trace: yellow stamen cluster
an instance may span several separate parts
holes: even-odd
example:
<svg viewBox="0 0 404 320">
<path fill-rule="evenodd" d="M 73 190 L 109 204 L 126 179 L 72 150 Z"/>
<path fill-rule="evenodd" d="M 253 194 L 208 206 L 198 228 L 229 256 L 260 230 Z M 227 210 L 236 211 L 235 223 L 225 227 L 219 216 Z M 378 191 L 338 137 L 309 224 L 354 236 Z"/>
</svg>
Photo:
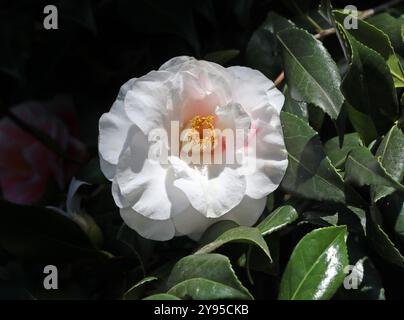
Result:
<svg viewBox="0 0 404 320">
<path fill-rule="evenodd" d="M 213 125 L 214 120 L 214 116 L 210 115 L 203 117 L 198 115 L 191 119 L 188 124 L 187 128 L 191 129 L 190 130 L 187 135 L 187 141 L 193 145 L 197 144 L 202 152 L 208 150 L 212 150 L 216 143 L 216 134 L 214 124 Z"/>
</svg>

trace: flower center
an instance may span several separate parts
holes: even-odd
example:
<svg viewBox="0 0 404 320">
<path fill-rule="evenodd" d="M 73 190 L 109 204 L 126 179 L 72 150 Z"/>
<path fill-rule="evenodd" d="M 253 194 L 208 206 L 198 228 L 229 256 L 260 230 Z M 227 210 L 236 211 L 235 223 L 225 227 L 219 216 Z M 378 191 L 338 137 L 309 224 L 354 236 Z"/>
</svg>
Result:
<svg viewBox="0 0 404 320">
<path fill-rule="evenodd" d="M 187 124 L 184 131 L 184 135 L 182 141 L 183 145 L 188 149 L 187 152 L 192 151 L 203 152 L 208 151 L 212 151 L 217 144 L 217 134 L 215 130 L 214 123 L 215 116 L 211 115 L 205 116 L 201 116 L 197 115 L 190 120 Z"/>
</svg>

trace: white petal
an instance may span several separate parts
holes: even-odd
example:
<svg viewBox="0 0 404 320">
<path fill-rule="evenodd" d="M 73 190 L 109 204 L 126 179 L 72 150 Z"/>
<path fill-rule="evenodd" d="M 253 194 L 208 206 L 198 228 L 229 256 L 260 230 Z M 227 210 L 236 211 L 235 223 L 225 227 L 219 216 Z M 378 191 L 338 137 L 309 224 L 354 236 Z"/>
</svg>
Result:
<svg viewBox="0 0 404 320">
<path fill-rule="evenodd" d="M 126 208 L 130 206 L 130 204 L 127 199 L 123 196 L 118 185 L 116 177 L 115 177 L 112 182 L 111 189 L 113 198 L 116 204 L 119 208 Z"/>
<path fill-rule="evenodd" d="M 197 170 L 188 166 L 186 162 L 176 157 L 170 157 L 170 161 L 175 172 L 176 179 L 173 184 L 184 192 L 193 207 L 204 215 L 209 218 L 216 218 L 223 215 L 240 203 L 244 195 L 246 187 L 246 182 L 244 176 L 238 174 L 237 170 L 219 165 L 213 165 L 205 166 L 202 170 Z"/>
<path fill-rule="evenodd" d="M 99 122 L 99 143 L 100 163 L 101 169 L 107 178 L 112 181 L 115 172 L 115 168 L 129 129 L 132 124 L 125 112 L 123 102 L 128 91 L 136 80 L 137 79 L 131 79 L 122 86 L 117 98 L 109 112 L 102 115 Z"/>
<path fill-rule="evenodd" d="M 149 239 L 159 241 L 165 241 L 169 240 L 174 237 L 175 233 L 175 229 L 172 220 L 155 220 L 145 217 L 137 212 L 130 208 L 126 208 L 124 209 L 120 209 L 120 213 L 122 218 L 126 224 L 137 232 L 143 237 Z"/>
<path fill-rule="evenodd" d="M 264 211 L 266 203 L 266 197 L 259 199 L 253 199 L 247 196 L 246 195 L 238 206 L 237 206 L 224 216 L 220 220 L 231 220 L 237 223 L 242 226 L 253 226 Z"/>
<path fill-rule="evenodd" d="M 218 218 L 207 218 L 191 206 L 183 211 L 183 212 L 173 217 L 173 220 L 177 235 L 185 235 L 196 241 L 198 241 L 207 229 L 212 225 L 220 221 L 226 220 L 230 220 L 235 222 L 242 226 L 251 226 L 255 224 L 265 208 L 266 202 L 266 197 L 259 199 L 252 199 L 245 195 L 241 203 L 224 215 Z"/>
<path fill-rule="evenodd" d="M 233 84 L 233 101 L 241 104 L 254 119 L 261 117 L 260 118 L 265 121 L 266 110 L 274 108 L 279 115 L 285 100 L 284 96 L 275 86 L 273 82 L 266 77 L 261 72 L 246 67 L 234 66 L 226 69 L 235 77 Z"/>
<path fill-rule="evenodd" d="M 100 163 L 100 168 L 103 173 L 108 180 L 112 181 L 114 178 L 116 171 L 116 164 L 112 164 L 107 161 L 102 157 L 101 153 L 99 153 Z"/>
<path fill-rule="evenodd" d="M 130 133 L 130 138 L 121 154 L 117 168 L 116 180 L 121 194 L 131 206 L 135 210 L 144 216 L 152 219 L 163 220 L 169 219 L 171 216 L 184 210 L 189 204 L 183 192 L 174 186 L 174 175 L 172 170 L 155 160 L 149 159 L 148 154 L 149 147 L 147 138 L 140 130 L 133 135 Z M 118 197 L 117 205 L 125 205 Z"/>
<path fill-rule="evenodd" d="M 269 123 L 259 120 L 255 122 L 256 132 L 256 148 L 249 148 L 249 152 L 256 155 L 253 157 L 246 157 L 245 160 L 248 165 L 254 164 L 255 169 L 247 174 L 246 178 L 247 182 L 246 195 L 252 198 L 257 199 L 264 197 L 275 190 L 281 182 L 288 166 L 287 151 L 284 143 L 282 129 L 279 116 L 273 111 Z"/>
<path fill-rule="evenodd" d="M 131 121 L 135 124 L 147 135 L 152 129 L 161 128 L 167 128 L 168 112 L 172 103 L 170 85 L 168 81 L 172 74 L 165 71 L 153 71 L 138 79 L 133 85 L 131 89 L 126 95 L 124 101 L 124 105 L 125 111 Z"/>
<path fill-rule="evenodd" d="M 186 64 L 190 62 L 196 62 L 198 61 L 194 58 L 189 56 L 179 56 L 171 59 L 164 63 L 159 69 L 159 70 L 163 70 L 173 72 L 177 72 L 182 68 L 184 67 L 184 64 Z"/>
<path fill-rule="evenodd" d="M 205 216 L 191 206 L 190 206 L 179 214 L 174 216 L 173 220 L 177 235 L 185 235 L 189 237 L 194 240 L 198 240 L 206 230 L 209 226 L 218 221 L 218 219 L 210 218 L 205 217 Z"/>
<path fill-rule="evenodd" d="M 248 114 L 244 110 L 242 106 L 238 103 L 230 103 L 226 105 L 216 107 L 215 114 L 218 116 L 219 120 L 220 129 L 222 130 L 228 128 L 234 130 L 238 129 L 242 129 L 246 130 L 250 129 L 251 124 L 251 120 Z"/>
</svg>

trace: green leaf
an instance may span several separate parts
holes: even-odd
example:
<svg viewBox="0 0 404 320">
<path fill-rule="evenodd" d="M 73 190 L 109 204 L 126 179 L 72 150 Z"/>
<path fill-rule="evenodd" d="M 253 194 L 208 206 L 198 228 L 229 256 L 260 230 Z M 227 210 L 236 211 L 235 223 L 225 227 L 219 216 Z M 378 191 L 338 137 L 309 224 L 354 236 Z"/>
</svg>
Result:
<svg viewBox="0 0 404 320">
<path fill-rule="evenodd" d="M 383 213 L 384 222 L 386 226 L 394 231 L 400 241 L 404 244 L 404 197 L 397 192 L 387 196 L 381 200 L 378 204 L 379 208 Z"/>
<path fill-rule="evenodd" d="M 382 141 L 376 152 L 376 156 L 379 160 L 382 166 L 391 177 L 398 182 L 402 182 L 404 175 L 404 135 L 400 128 L 395 125 L 391 129 L 386 135 Z M 394 192 L 394 188 L 383 186 L 376 186 L 372 188 L 372 195 L 375 202 L 388 195 Z"/>
<path fill-rule="evenodd" d="M 280 229 L 296 220 L 299 216 L 296 210 L 290 205 L 286 205 L 278 208 L 265 218 L 257 227 L 261 232 L 262 235 L 265 236 L 270 234 Z"/>
<path fill-rule="evenodd" d="M 104 254 L 96 249 L 90 240 L 84 232 L 75 222 L 61 214 L 52 210 L 38 207 L 17 205 L 1 200 L 0 205 L 1 216 L 0 214 L 0 246 L 12 254 L 23 259 L 39 261 L 45 261 L 54 263 L 58 261 L 69 261 L 82 258 L 105 258 Z"/>
<path fill-rule="evenodd" d="M 229 259 L 223 255 L 217 254 L 199 254 L 185 257 L 178 261 L 174 267 L 167 281 L 168 293 L 181 298 L 186 298 L 190 297 L 195 300 L 220 299 L 254 299 L 248 291 L 237 278 L 233 270 Z"/>
<path fill-rule="evenodd" d="M 284 105 L 282 109 L 282 110 L 291 114 L 293 114 L 307 122 L 309 119 L 308 107 L 307 103 L 301 101 L 297 101 L 292 98 L 290 94 L 290 91 L 286 85 L 284 90 L 285 100 Z"/>
<path fill-rule="evenodd" d="M 296 246 L 292 253 L 281 280 L 279 296 L 280 300 L 323 300 L 331 298 L 342 283 L 345 276 L 344 269 L 348 264 L 348 259 L 346 243 L 347 231 L 346 226 L 330 227 L 317 229 L 304 236 Z"/>
<path fill-rule="evenodd" d="M 139 289 L 149 282 L 157 280 L 158 278 L 153 276 L 149 276 L 144 278 L 138 282 L 128 290 L 124 293 L 123 298 L 125 300 L 137 300 L 139 297 Z"/>
<path fill-rule="evenodd" d="M 159 294 L 155 294 L 145 298 L 142 300 L 182 300 L 174 295 L 163 293 Z"/>
<path fill-rule="evenodd" d="M 363 146 L 363 144 L 360 139 L 358 133 L 352 133 L 344 135 L 343 145 L 340 149 L 339 142 L 339 137 L 335 137 L 326 142 L 324 146 L 325 151 L 331 162 L 336 168 L 344 168 L 344 164 L 348 153 L 357 148 Z"/>
<path fill-rule="evenodd" d="M 345 165 L 345 181 L 360 186 L 368 185 L 377 186 L 381 185 L 391 187 L 404 192 L 404 186 L 392 178 L 392 177 L 372 154 L 369 149 L 362 147 L 353 150 L 348 156 Z"/>
<path fill-rule="evenodd" d="M 344 286 L 341 286 L 337 293 L 335 294 L 334 298 L 341 300 L 385 300 L 385 297 L 382 279 L 378 271 L 369 257 L 367 252 L 368 246 L 366 239 L 353 234 L 349 233 L 347 241 L 347 246 L 348 250 L 350 267 L 345 271 L 349 271 L 344 280 Z"/>
<path fill-rule="evenodd" d="M 388 36 L 384 32 L 372 25 L 358 18 L 358 28 L 353 28 L 349 30 L 350 34 L 363 44 L 379 53 L 383 57 L 387 64 L 393 77 L 394 81 L 396 87 L 404 87 L 404 72 L 399 60 L 395 53 L 395 52 Z M 344 19 L 349 15 L 339 11 L 333 11 L 334 15 L 337 21 L 343 25 Z"/>
<path fill-rule="evenodd" d="M 206 60 L 214 62 L 221 65 L 225 65 L 227 64 L 236 57 L 240 54 L 240 51 L 236 49 L 230 49 L 226 50 L 221 50 L 212 52 L 207 54 L 204 58 Z"/>
<path fill-rule="evenodd" d="M 343 282 L 347 281 L 347 285 L 352 289 L 346 289 L 342 286 L 336 295 L 337 300 L 339 298 L 343 300 L 385 300 L 384 288 L 379 273 L 371 261 L 366 255 L 355 262 L 352 269 Z M 351 283 L 348 281 L 351 280 Z"/>
<path fill-rule="evenodd" d="M 222 220 L 210 226 L 204 233 L 199 242 L 200 245 L 203 246 L 215 240 L 221 235 L 225 232 L 231 229 L 239 227 L 239 224 L 231 220 Z"/>
<path fill-rule="evenodd" d="M 283 58 L 284 62 L 285 76 L 292 98 L 298 101 L 302 101 L 313 104 L 319 107 L 333 119 L 337 118 L 344 100 L 344 98 L 340 90 L 341 79 L 336 65 L 321 42 L 317 40 L 305 30 L 294 28 L 289 28 L 278 33 L 278 38 L 283 47 Z"/>
<path fill-rule="evenodd" d="M 214 251 L 223 245 L 231 242 L 246 243 L 254 245 L 261 249 L 271 262 L 272 260 L 268 247 L 259 229 L 255 228 L 240 226 L 226 231 L 219 236 L 213 241 L 205 245 L 196 252 L 195 251 L 195 255 L 208 253 Z"/>
<path fill-rule="evenodd" d="M 258 70 L 265 74 L 268 78 L 273 79 L 282 71 L 281 64 L 281 49 L 275 34 L 280 31 L 294 26 L 293 22 L 273 12 L 269 12 L 265 21 L 253 34 L 247 46 L 246 53 L 246 58 L 248 66 Z"/>
<path fill-rule="evenodd" d="M 333 8 L 330 0 L 321 0 L 320 3 L 319 8 L 319 12 L 330 25 L 331 26 L 337 30 L 336 34 L 338 39 L 341 43 L 343 42 L 341 36 L 341 35 L 337 28 L 336 21 L 335 17 L 333 13 Z M 345 58 L 348 59 L 348 56 L 347 49 L 343 44 L 342 46 L 342 50 Z"/>
<path fill-rule="evenodd" d="M 378 222 L 380 214 L 376 206 L 372 206 L 370 212 L 371 217 L 367 219 L 367 231 L 368 237 L 371 241 L 377 253 L 382 257 L 388 261 L 404 269 L 404 257 L 386 233 Z"/>
<path fill-rule="evenodd" d="M 295 116 L 285 112 L 281 112 L 281 119 L 285 143 L 288 153 L 289 165 L 281 185 L 283 189 L 288 192 L 307 199 L 345 203 L 344 184 L 342 178 L 336 171 L 327 157 L 322 147 L 322 144 L 317 133 L 304 121 Z"/>
<path fill-rule="evenodd" d="M 377 15 L 376 15 L 367 19 L 367 22 L 373 25 L 384 32 L 389 38 L 394 48 L 396 53 L 404 57 L 404 41 L 402 35 L 402 29 L 404 22 L 404 17 L 400 17 L 396 18 L 392 16 L 388 13 L 382 13 Z"/>
<path fill-rule="evenodd" d="M 396 117 L 398 113 L 398 101 L 393 81 L 388 66 L 380 54 L 364 45 L 358 41 L 347 31 L 339 24 L 337 24 L 339 32 L 344 40 L 344 45 L 347 46 L 351 55 L 350 60 L 349 68 L 342 82 L 341 88 L 348 102 L 347 107 L 348 115 L 352 124 L 367 145 L 379 135 L 385 134 L 392 127 L 392 118 Z"/>
</svg>

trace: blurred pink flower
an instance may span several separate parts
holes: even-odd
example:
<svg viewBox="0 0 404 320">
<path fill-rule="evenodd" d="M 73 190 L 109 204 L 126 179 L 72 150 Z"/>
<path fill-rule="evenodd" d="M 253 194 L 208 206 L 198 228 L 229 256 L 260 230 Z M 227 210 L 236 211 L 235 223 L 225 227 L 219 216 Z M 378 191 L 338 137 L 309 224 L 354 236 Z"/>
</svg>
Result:
<svg viewBox="0 0 404 320">
<path fill-rule="evenodd" d="M 21 204 L 31 204 L 41 199 L 51 177 L 62 189 L 76 171 L 79 166 L 64 161 L 57 155 L 28 133 L 24 131 L 11 120 L 6 117 L 0 120 L 0 184 L 4 198 L 9 201 Z M 70 99 L 63 97 L 58 97 L 48 102 L 41 102 L 31 101 L 22 103 L 10 109 L 17 117 L 49 135 L 74 159 L 83 160 L 86 156 L 85 145 L 78 140 L 78 128 L 75 110 Z"/>
</svg>

